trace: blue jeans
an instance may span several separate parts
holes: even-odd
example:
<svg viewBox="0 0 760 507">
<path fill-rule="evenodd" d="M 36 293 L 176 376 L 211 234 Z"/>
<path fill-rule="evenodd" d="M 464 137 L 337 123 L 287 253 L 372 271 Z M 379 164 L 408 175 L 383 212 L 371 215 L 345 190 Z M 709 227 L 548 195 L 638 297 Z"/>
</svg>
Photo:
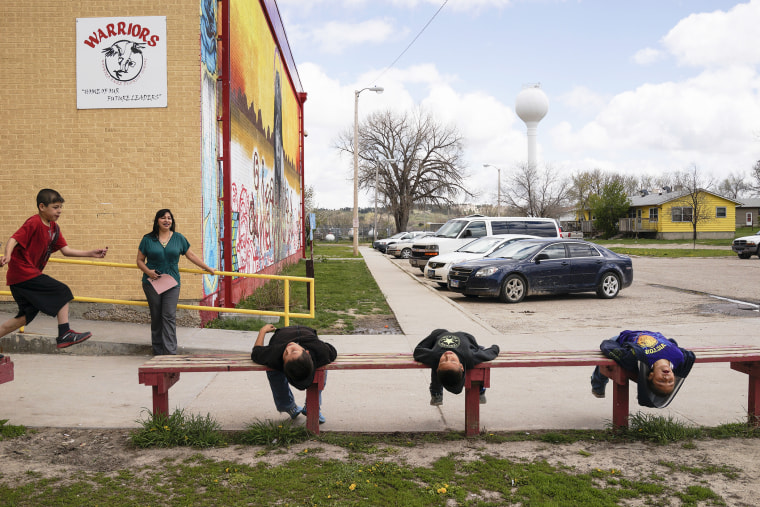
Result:
<svg viewBox="0 0 760 507">
<path fill-rule="evenodd" d="M 287 412 L 297 406 L 291 389 L 286 376 L 283 372 L 268 370 L 266 372 L 276 408 L 280 412 Z M 322 394 L 322 390 L 319 393 L 319 403 L 321 408 Z M 325 384 L 327 373 L 325 372 Z"/>
<path fill-rule="evenodd" d="M 599 365 L 594 370 L 591 377 L 591 382 L 592 390 L 597 393 L 604 394 L 606 386 L 609 381 L 609 378 L 603 375 L 600 371 Z"/>
</svg>

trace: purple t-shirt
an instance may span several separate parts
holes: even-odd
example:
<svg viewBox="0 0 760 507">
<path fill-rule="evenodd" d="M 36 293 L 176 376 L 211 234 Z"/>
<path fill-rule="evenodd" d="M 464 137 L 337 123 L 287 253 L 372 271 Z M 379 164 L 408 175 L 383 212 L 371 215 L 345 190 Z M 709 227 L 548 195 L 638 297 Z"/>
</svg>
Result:
<svg viewBox="0 0 760 507">
<path fill-rule="evenodd" d="M 651 368 L 655 362 L 661 359 L 666 359 L 676 368 L 682 364 L 684 360 L 683 352 L 669 340 L 661 334 L 657 332 L 645 331 L 631 331 L 627 330 L 621 332 L 616 340 L 619 344 L 623 345 L 627 343 L 633 344 L 643 349 L 646 356 L 648 365 Z"/>
</svg>

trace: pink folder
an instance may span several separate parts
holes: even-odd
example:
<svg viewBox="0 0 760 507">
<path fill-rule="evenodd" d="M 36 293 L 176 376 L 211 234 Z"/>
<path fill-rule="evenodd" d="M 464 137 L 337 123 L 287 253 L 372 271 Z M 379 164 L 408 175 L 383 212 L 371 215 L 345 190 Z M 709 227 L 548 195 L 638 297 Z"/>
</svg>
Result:
<svg viewBox="0 0 760 507">
<path fill-rule="evenodd" d="M 156 280 L 149 279 L 151 283 L 157 294 L 161 294 L 166 291 L 178 285 L 177 281 L 170 275 L 162 274 Z"/>
</svg>

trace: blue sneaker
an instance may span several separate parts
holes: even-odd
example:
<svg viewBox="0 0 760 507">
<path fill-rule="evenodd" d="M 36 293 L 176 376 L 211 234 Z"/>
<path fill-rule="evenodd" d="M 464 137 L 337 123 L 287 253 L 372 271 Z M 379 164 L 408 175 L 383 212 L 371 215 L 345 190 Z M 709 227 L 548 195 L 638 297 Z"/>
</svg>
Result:
<svg viewBox="0 0 760 507">
<path fill-rule="evenodd" d="M 294 405 L 293 407 L 285 411 L 287 413 L 290 415 L 291 419 L 295 419 L 299 416 L 298 415 L 302 413 L 303 408 L 297 405 Z"/>
<path fill-rule="evenodd" d="M 319 424 L 322 424 L 326 422 L 326 420 L 322 414 L 320 409 L 319 418 Z M 305 416 L 307 416 L 307 410 L 306 406 L 304 406 L 301 413 Z"/>
</svg>

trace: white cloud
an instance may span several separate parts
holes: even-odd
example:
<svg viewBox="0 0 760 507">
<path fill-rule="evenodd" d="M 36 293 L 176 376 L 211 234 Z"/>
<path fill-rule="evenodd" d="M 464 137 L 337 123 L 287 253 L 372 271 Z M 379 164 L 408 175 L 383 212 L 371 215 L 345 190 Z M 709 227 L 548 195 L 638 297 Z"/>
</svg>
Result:
<svg viewBox="0 0 760 507">
<path fill-rule="evenodd" d="M 647 65 L 658 61 L 664 58 L 664 54 L 662 51 L 650 48 L 646 48 L 636 52 L 633 57 L 633 59 L 637 64 L 642 65 Z"/>
<path fill-rule="evenodd" d="M 331 21 L 313 30 L 308 36 L 326 53 L 338 54 L 351 46 L 363 44 L 379 44 L 389 39 L 394 32 L 394 25 L 392 21 L 385 19 L 375 19 L 354 23 Z"/>
<path fill-rule="evenodd" d="M 735 6 L 727 12 L 718 10 L 711 13 L 692 14 L 678 23 L 663 39 L 663 44 L 667 50 L 677 57 L 680 62 L 685 65 L 710 67 L 717 66 L 729 66 L 739 64 L 756 64 L 760 62 L 760 0 L 753 0 L 748 3 Z"/>
</svg>

